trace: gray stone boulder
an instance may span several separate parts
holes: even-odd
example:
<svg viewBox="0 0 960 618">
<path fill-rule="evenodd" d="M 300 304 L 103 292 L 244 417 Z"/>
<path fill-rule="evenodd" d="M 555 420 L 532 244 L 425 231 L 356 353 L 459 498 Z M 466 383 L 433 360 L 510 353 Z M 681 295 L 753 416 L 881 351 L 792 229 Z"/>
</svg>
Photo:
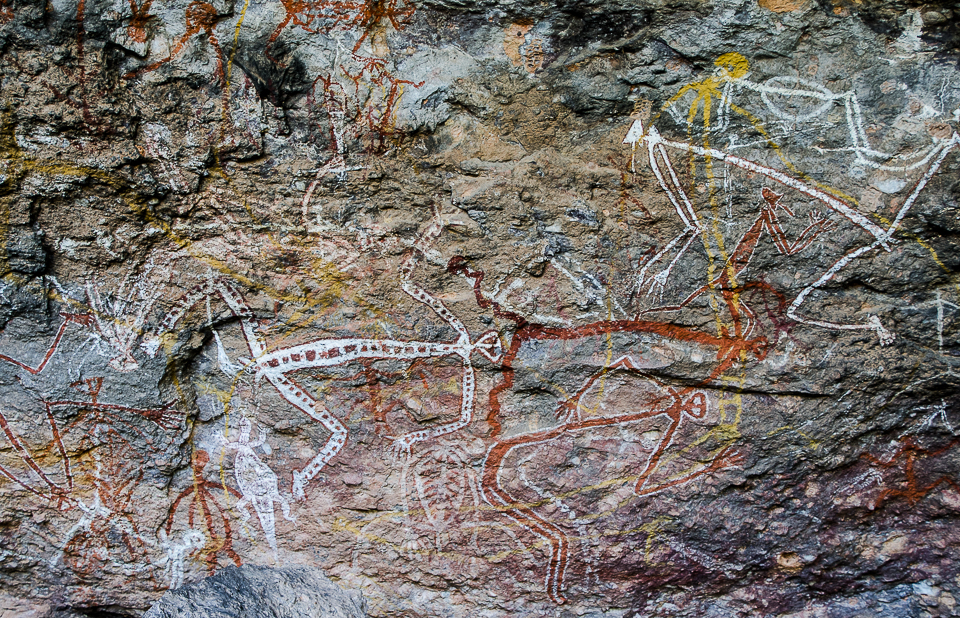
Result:
<svg viewBox="0 0 960 618">
<path fill-rule="evenodd" d="M 367 614 L 364 600 L 359 592 L 346 591 L 326 577 L 322 570 L 303 566 L 275 568 L 261 566 L 246 565 L 239 567 L 227 567 L 216 574 L 197 583 L 183 586 L 167 593 L 145 614 L 143 618 L 365 618 Z"/>
</svg>

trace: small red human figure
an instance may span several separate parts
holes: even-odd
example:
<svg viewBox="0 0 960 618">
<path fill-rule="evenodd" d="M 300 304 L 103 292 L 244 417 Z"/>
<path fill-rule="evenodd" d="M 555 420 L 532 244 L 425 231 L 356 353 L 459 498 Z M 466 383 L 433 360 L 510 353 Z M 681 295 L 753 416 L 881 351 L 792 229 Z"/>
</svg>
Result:
<svg viewBox="0 0 960 618">
<path fill-rule="evenodd" d="M 945 474 L 926 484 L 919 480 L 915 467 L 918 460 L 927 460 L 938 456 L 953 448 L 956 444 L 960 443 L 960 438 L 952 440 L 948 445 L 936 450 L 928 450 L 918 445 L 913 436 L 903 439 L 894 453 L 885 461 L 868 453 L 861 454 L 861 458 L 868 461 L 872 464 L 886 470 L 901 470 L 905 476 L 905 480 L 900 488 L 886 487 L 880 492 L 872 508 L 876 509 L 881 508 L 888 499 L 903 498 L 910 506 L 914 506 L 935 489 L 943 485 L 960 492 L 960 484 Z"/>
<path fill-rule="evenodd" d="M 193 483 L 179 494 L 170 509 L 170 514 L 166 527 L 166 535 L 170 536 L 180 504 L 190 495 L 187 510 L 188 527 L 196 530 L 195 521 L 200 518 L 206 538 L 205 545 L 201 552 L 205 557 L 211 575 L 218 568 L 218 554 L 223 553 L 239 567 L 242 561 L 232 547 L 233 540 L 230 519 L 226 508 L 220 505 L 217 495 L 231 494 L 240 501 L 244 498 L 238 490 L 216 482 L 208 481 L 203 478 L 203 470 L 210 460 L 209 454 L 203 450 L 195 450 L 192 457 Z"/>
<path fill-rule="evenodd" d="M 763 200 L 760 206 L 760 212 L 752 225 L 742 236 L 717 277 L 693 292 L 677 305 L 656 307 L 642 311 L 639 315 L 667 311 L 678 311 L 709 290 L 719 290 L 731 313 L 736 330 L 749 337 L 755 316 L 752 310 L 743 303 L 739 296 L 747 289 L 738 279 L 747 268 L 765 231 L 771 235 L 777 249 L 783 255 L 792 256 L 804 250 L 822 233 L 833 228 L 833 224 L 816 212 L 811 212 L 809 217 L 810 223 L 795 241 L 791 243 L 781 225 L 777 211 L 780 207 L 792 218 L 794 214 L 781 200 L 783 196 L 765 187 L 761 191 Z"/>
<path fill-rule="evenodd" d="M 103 380 L 102 376 L 74 381 L 69 387 L 79 390 L 81 385 L 86 386 L 86 393 L 90 398 L 91 403 L 96 404 L 99 393 L 102 388 Z"/>
<path fill-rule="evenodd" d="M 353 100 L 359 100 L 361 83 L 377 86 L 383 94 L 379 106 L 368 103 L 365 107 L 356 109 L 353 115 L 354 122 L 365 122 L 372 135 L 379 136 L 379 143 L 371 143 L 370 148 L 373 152 L 384 151 L 387 138 L 396 132 L 393 125 L 395 121 L 394 113 L 405 85 L 420 88 L 425 82 L 416 82 L 397 78 L 388 71 L 386 63 L 383 59 L 359 56 L 355 54 L 353 59 L 360 64 L 361 68 L 356 74 L 352 74 L 343 67 L 341 69 L 345 77 L 354 83 Z M 343 109 L 349 108 L 349 103 L 344 100 Z"/>
<path fill-rule="evenodd" d="M 733 283 L 730 277 L 738 275 L 747 268 L 764 230 L 770 233 L 779 252 L 785 255 L 794 255 L 809 246 L 818 235 L 830 227 L 830 222 L 815 212 L 810 213 L 810 224 L 801 234 L 795 242 L 790 243 L 779 221 L 776 209 L 781 208 L 792 218 L 795 214 L 784 204 L 780 203 L 783 195 L 764 187 L 761 193 L 765 203 L 761 205 L 760 213 L 754 223 L 742 237 L 728 261 L 733 268 L 733 273 L 728 269 L 724 269 L 724 273 L 717 278 L 718 286 L 732 287 Z"/>
<path fill-rule="evenodd" d="M 280 0 L 286 14 L 270 36 L 264 50 L 265 56 L 277 65 L 281 64 L 271 53 L 271 48 L 285 28 L 292 22 L 294 26 L 298 26 L 310 33 L 318 33 L 320 29 L 313 26 L 313 22 L 323 15 L 322 9 L 326 6 L 326 2 L 316 2 L 309 0 Z M 330 12 L 329 16 L 336 20 L 335 12 Z"/>
<path fill-rule="evenodd" d="M 171 61 L 181 53 L 189 40 L 196 35 L 202 32 L 206 34 L 207 39 L 216 52 L 217 66 L 215 73 L 220 80 L 225 80 L 224 64 L 222 51 L 214 31 L 215 26 L 221 19 L 216 10 L 211 4 L 196 0 L 187 7 L 185 13 L 187 30 L 174 46 L 167 58 L 133 71 L 124 75 L 124 79 L 131 79 L 143 73 L 150 72 Z"/>
</svg>

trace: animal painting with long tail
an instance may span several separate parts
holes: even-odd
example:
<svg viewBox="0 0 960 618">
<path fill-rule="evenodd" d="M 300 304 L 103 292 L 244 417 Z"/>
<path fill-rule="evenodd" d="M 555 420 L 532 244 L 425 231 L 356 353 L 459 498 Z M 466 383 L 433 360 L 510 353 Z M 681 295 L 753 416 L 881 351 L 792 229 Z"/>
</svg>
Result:
<svg viewBox="0 0 960 618">
<path fill-rule="evenodd" d="M 394 446 L 398 452 L 408 452 L 414 444 L 458 431 L 471 423 L 475 398 L 475 372 L 472 362 L 473 353 L 479 353 L 494 363 L 500 356 L 500 341 L 496 332 L 490 331 L 473 340 L 462 321 L 439 300 L 424 290 L 411 278 L 419 257 L 443 229 L 442 218 L 436 213 L 435 219 L 410 250 L 400 267 L 400 286 L 408 296 L 431 309 L 458 335 L 456 340 L 447 342 L 357 338 L 318 339 L 302 344 L 271 349 L 261 335 L 257 319 L 237 288 L 224 278 L 211 277 L 188 292 L 165 317 L 159 328 L 159 333 L 170 333 L 193 306 L 208 298 L 220 298 L 239 321 L 243 336 L 251 356 L 248 367 L 271 384 L 285 401 L 319 423 L 330 432 L 325 444 L 306 466 L 294 472 L 292 489 L 295 497 L 303 499 L 306 486 L 345 446 L 348 430 L 336 414 L 298 384 L 293 375 L 304 370 L 334 367 L 378 359 L 392 359 L 412 362 L 420 359 L 454 357 L 459 359 L 463 367 L 459 417 L 454 421 L 411 432 L 396 438 Z M 155 353 L 159 348 L 160 340 L 153 340 L 150 350 Z"/>
<path fill-rule="evenodd" d="M 537 511 L 539 506 L 517 497 L 502 481 L 504 473 L 512 470 L 511 458 L 524 449 L 538 448 L 564 437 L 601 429 L 650 422 L 665 423 L 645 463 L 638 462 L 641 472 L 631 476 L 636 496 L 652 495 L 742 462 L 742 455 L 730 439 L 719 442 L 696 466 L 660 480 L 669 449 L 677 447 L 675 438 L 686 421 L 704 419 L 709 406 L 706 388 L 716 389 L 724 374 L 752 359 L 763 360 L 767 350 L 766 338 L 749 339 L 731 332 L 717 336 L 663 322 L 640 320 L 615 320 L 596 322 L 577 327 L 548 327 L 530 322 L 514 312 L 505 311 L 480 290 L 484 272 L 470 269 L 463 258 L 453 258 L 447 269 L 473 281 L 477 303 L 492 310 L 499 318 L 514 321 L 517 327 L 502 361 L 503 375 L 501 382 L 490 391 L 488 421 L 495 441 L 485 456 L 481 485 L 484 499 L 499 512 L 548 545 L 549 557 L 545 578 L 545 591 L 555 602 L 564 603 L 563 588 L 570 555 L 568 536 L 562 528 Z M 537 384 L 550 384 L 544 366 L 546 358 L 558 359 L 565 368 L 584 364 L 590 368 L 579 390 L 559 396 L 552 418 L 530 418 L 535 412 L 521 409 L 523 398 L 512 396 L 517 391 L 529 392 Z M 629 375 L 632 383 L 626 387 L 634 402 L 629 411 L 615 409 L 602 412 L 600 402 L 586 403 L 617 375 Z M 693 385 L 671 385 L 657 375 L 666 367 L 689 356 L 696 356 L 704 364 L 702 378 Z M 524 375 L 529 376 L 529 382 L 520 382 Z"/>
</svg>

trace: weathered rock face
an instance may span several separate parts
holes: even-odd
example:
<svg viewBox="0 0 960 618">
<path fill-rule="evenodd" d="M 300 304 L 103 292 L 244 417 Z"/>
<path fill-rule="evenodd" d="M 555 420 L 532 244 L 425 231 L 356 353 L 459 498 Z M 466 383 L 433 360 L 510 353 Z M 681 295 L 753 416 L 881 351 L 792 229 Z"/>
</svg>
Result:
<svg viewBox="0 0 960 618">
<path fill-rule="evenodd" d="M 344 591 L 326 577 L 320 569 L 302 566 L 277 568 L 245 565 L 240 567 L 229 566 L 213 576 L 168 592 L 145 614 L 143 618 L 365 618 L 367 614 L 360 593 Z"/>
<path fill-rule="evenodd" d="M 0 325 L 0 615 L 139 615 L 167 590 L 238 564 L 319 566 L 344 587 L 362 590 L 374 616 L 956 616 L 960 584 L 960 415 L 960 136 L 959 16 L 951 3 L 785 0 L 510 2 L 371 0 L 1 0 Z"/>
</svg>

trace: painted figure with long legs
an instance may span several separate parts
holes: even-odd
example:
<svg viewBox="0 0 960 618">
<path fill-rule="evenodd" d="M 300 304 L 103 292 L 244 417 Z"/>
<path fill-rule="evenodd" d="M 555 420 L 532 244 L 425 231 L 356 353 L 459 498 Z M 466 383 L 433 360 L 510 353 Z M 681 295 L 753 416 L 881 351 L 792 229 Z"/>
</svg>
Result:
<svg viewBox="0 0 960 618">
<path fill-rule="evenodd" d="M 225 280 L 214 277 L 195 287 L 181 299 L 160 325 L 159 333 L 170 333 L 191 308 L 208 297 L 220 297 L 238 320 L 251 357 L 250 365 L 258 376 L 268 380 L 284 400 L 323 425 L 331 433 L 323 447 L 304 468 L 293 473 L 293 492 L 296 498 L 303 498 L 306 485 L 342 450 L 347 438 L 347 428 L 334 414 L 295 381 L 292 374 L 305 370 L 338 366 L 375 359 L 417 360 L 431 358 L 457 357 L 463 365 L 460 413 L 455 421 L 412 432 L 395 439 L 395 450 L 407 453 L 415 443 L 455 432 L 467 426 L 472 420 L 476 387 L 471 355 L 479 353 L 494 363 L 500 358 L 500 341 L 496 332 L 490 330 L 473 341 L 464 323 L 440 301 L 421 288 L 411 277 L 419 256 L 444 227 L 439 214 L 407 255 L 400 268 L 401 287 L 408 296 L 430 308 L 458 334 L 457 341 L 444 342 L 357 338 L 320 339 L 297 345 L 270 350 L 260 334 L 255 316 L 238 290 Z M 153 342 L 152 351 L 158 350 L 158 342 Z"/>
<path fill-rule="evenodd" d="M 708 407 L 706 394 L 698 386 L 670 387 L 639 367 L 643 365 L 629 355 L 619 358 L 589 377 L 577 393 L 559 403 L 556 412 L 560 423 L 545 428 L 507 436 L 500 435 L 500 421 L 517 413 L 504 409 L 502 398 L 512 383 L 514 362 L 522 346 L 591 337 L 635 334 L 717 350 L 717 364 L 702 384 L 709 384 L 740 361 L 742 356 L 750 352 L 762 359 L 765 341 L 713 337 L 694 331 L 658 322 L 622 321 L 591 324 L 578 329 L 542 329 L 517 336 L 502 361 L 506 369 L 504 382 L 491 392 L 491 420 L 497 441 L 488 451 L 484 464 L 482 487 L 485 500 L 503 514 L 549 544 L 550 558 L 546 578 L 546 591 L 556 602 L 563 602 L 564 577 L 568 560 L 568 541 L 565 533 L 507 490 L 501 482 L 508 458 L 515 451 L 554 441 L 559 438 L 611 426 L 620 426 L 660 419 L 668 422 L 647 462 L 636 477 L 634 492 L 639 496 L 650 495 L 724 468 L 739 464 L 741 457 L 732 445 L 723 446 L 704 464 L 665 483 L 653 483 L 650 477 L 659 470 L 666 452 L 674 443 L 674 438 L 684 419 L 703 419 Z M 642 409 L 623 414 L 582 416 L 580 410 L 593 408 L 582 403 L 583 396 L 592 390 L 598 381 L 609 379 L 612 373 L 628 373 L 645 384 L 652 392 Z"/>
<path fill-rule="evenodd" d="M 499 512 L 547 543 L 549 555 L 545 584 L 547 594 L 557 603 L 564 602 L 563 589 L 569 554 L 569 540 L 562 529 L 537 512 L 536 507 L 525 503 L 504 486 L 501 477 L 508 467 L 508 458 L 519 449 L 535 447 L 564 437 L 600 429 L 657 420 L 668 423 L 641 472 L 634 479 L 634 493 L 639 496 L 651 495 L 721 469 L 737 465 L 743 460 L 731 443 L 721 445 L 705 463 L 661 483 L 653 482 L 654 475 L 662 469 L 666 452 L 673 444 L 684 419 L 704 419 L 708 408 L 707 398 L 703 389 L 719 381 L 723 375 L 752 358 L 761 360 L 766 356 L 767 340 L 761 337 L 751 339 L 732 333 L 715 336 L 692 329 L 661 322 L 639 320 L 615 320 L 592 323 L 577 327 L 548 327 L 530 322 L 515 313 L 503 310 L 497 302 L 486 297 L 480 288 L 485 273 L 469 268 L 464 258 L 453 258 L 447 269 L 472 281 L 477 302 L 482 308 L 491 308 L 497 317 L 515 322 L 518 327 L 502 360 L 503 378 L 490 392 L 487 421 L 495 440 L 485 458 L 481 485 L 484 499 Z M 518 371 L 532 372 L 542 383 L 543 358 L 550 346 L 560 346 L 549 353 L 567 359 L 577 349 L 586 355 L 590 339 L 602 342 L 607 358 L 597 371 L 588 376 L 576 393 L 562 397 L 555 410 L 557 422 L 529 429 L 520 412 L 510 409 L 510 394 L 524 385 L 517 383 Z M 616 373 L 627 373 L 641 385 L 646 393 L 642 407 L 626 413 L 606 415 L 585 415 L 581 412 L 599 407 L 584 405 L 584 397 Z M 705 359 L 715 354 L 705 376 L 696 385 L 673 387 L 657 378 L 652 370 L 665 358 L 656 349 L 680 345 L 685 356 L 693 348 Z M 614 355 L 628 339 L 640 348 L 633 352 Z M 512 427 L 503 427 L 508 420 Z"/>
<path fill-rule="evenodd" d="M 656 307 L 639 312 L 641 316 L 652 313 L 680 311 L 696 299 L 711 289 L 719 290 L 728 306 L 737 305 L 739 309 L 733 316 L 734 322 L 745 321 L 739 327 L 746 336 L 750 336 L 755 317 L 754 313 L 741 298 L 746 287 L 740 277 L 748 267 L 765 231 L 770 235 L 779 253 L 788 256 L 795 255 L 807 248 L 820 234 L 835 227 L 829 220 L 814 212 L 810 214 L 810 222 L 793 243 L 789 240 L 781 225 L 777 211 L 781 207 L 791 218 L 794 214 L 786 205 L 781 203 L 783 196 L 765 187 L 762 190 L 762 202 L 760 206 L 760 212 L 751 227 L 745 232 L 727 260 L 719 276 L 693 292 L 677 305 Z"/>
<path fill-rule="evenodd" d="M 717 70 L 708 78 L 685 86 L 663 106 L 663 111 L 671 114 L 687 127 L 687 141 L 664 137 L 653 123 L 646 127 L 641 119 L 635 120 L 623 141 L 635 150 L 641 144 L 645 146 L 651 170 L 684 226 L 680 233 L 643 265 L 637 279 L 639 286 L 652 292 L 663 289 L 675 266 L 689 248 L 698 233 L 704 237 L 705 247 L 712 241 L 698 216 L 689 191 L 685 190 L 670 156 L 671 151 L 688 158 L 691 173 L 701 164 L 709 181 L 707 191 L 712 206 L 716 206 L 715 168 L 734 168 L 760 176 L 800 195 L 823 204 L 869 236 L 867 243 L 849 250 L 813 282 L 806 285 L 788 306 L 785 314 L 795 321 L 835 330 L 873 330 L 883 345 L 891 343 L 896 336 L 883 327 L 878 317 L 872 314 L 863 324 L 849 324 L 811 317 L 800 311 L 804 302 L 851 263 L 877 249 L 890 250 L 903 221 L 930 181 L 939 171 L 949 155 L 960 147 L 960 134 L 947 127 L 931 131 L 931 144 L 911 153 L 895 155 L 878 151 L 868 144 L 859 100 L 854 92 L 833 93 L 823 87 L 800 80 L 802 88 L 783 87 L 784 78 L 775 77 L 760 85 L 748 79 L 748 61 L 739 54 L 731 53 L 717 58 Z M 806 122 L 833 109 L 837 104 L 843 104 L 850 146 L 844 150 L 852 152 L 858 164 L 881 172 L 901 174 L 926 168 L 897 207 L 895 216 L 882 227 L 858 210 L 852 198 L 813 179 L 793 165 L 754 114 L 732 102 L 733 93 L 740 90 L 757 92 L 773 116 L 792 122 Z M 711 139 L 729 127 L 734 116 L 744 119 L 783 163 L 783 170 L 736 155 L 712 145 Z M 776 96 L 815 102 L 815 109 L 802 114 L 788 113 L 773 102 Z M 690 92 L 695 98 L 686 117 L 675 109 L 675 104 Z M 666 267 L 652 277 L 649 272 L 654 265 L 663 262 L 680 244 L 680 248 Z M 702 120 L 699 143 L 693 139 L 694 121 L 699 114 Z M 716 241 L 723 255 L 722 243 L 718 237 Z M 713 229 L 713 236 L 719 237 L 719 230 Z"/>
</svg>

